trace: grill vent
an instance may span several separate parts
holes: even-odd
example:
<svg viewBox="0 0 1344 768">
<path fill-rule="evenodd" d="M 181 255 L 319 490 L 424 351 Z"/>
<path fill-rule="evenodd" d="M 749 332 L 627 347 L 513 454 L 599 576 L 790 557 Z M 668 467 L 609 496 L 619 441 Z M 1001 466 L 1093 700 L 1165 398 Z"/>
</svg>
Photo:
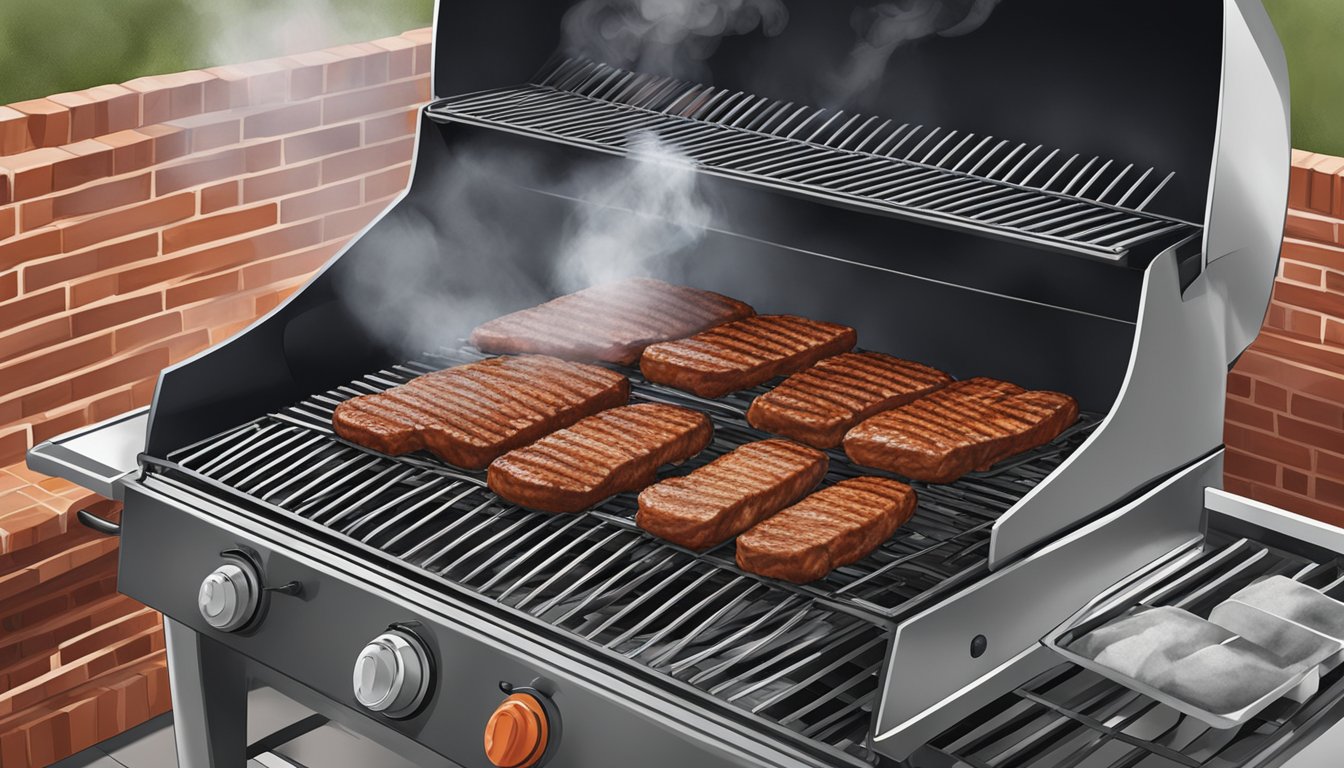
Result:
<svg viewBox="0 0 1344 768">
<path fill-rule="evenodd" d="M 1138 245 L 1176 241 L 1199 231 L 1195 225 L 1150 213 L 1148 209 L 1175 175 L 1099 157 L 1088 158 L 1050 148 L 930 126 L 901 124 L 895 120 L 777 101 L 761 96 L 624 70 L 589 61 L 565 59 L 538 78 L 537 84 L 468 95 L 430 105 L 430 117 L 501 128 L 622 155 L 639 151 L 639 136 L 651 134 L 704 170 L 882 212 L 966 228 L 1117 261 Z"/>
</svg>

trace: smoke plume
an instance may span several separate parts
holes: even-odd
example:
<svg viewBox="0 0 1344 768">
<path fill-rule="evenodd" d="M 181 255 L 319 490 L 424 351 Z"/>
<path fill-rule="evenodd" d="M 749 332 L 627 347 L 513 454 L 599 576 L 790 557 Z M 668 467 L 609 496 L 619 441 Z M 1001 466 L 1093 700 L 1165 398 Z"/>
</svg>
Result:
<svg viewBox="0 0 1344 768">
<path fill-rule="evenodd" d="M 854 22 L 859 38 L 840 71 L 830 80 L 830 102 L 837 105 L 851 104 L 879 85 L 893 53 L 907 43 L 932 36 L 953 37 L 968 34 L 980 28 L 1001 0 L 902 0 L 898 2 L 889 2 L 856 12 Z"/>
<path fill-rule="evenodd" d="M 782 0 L 584 0 L 570 9 L 563 19 L 563 48 L 568 55 L 589 58 L 618 67 L 710 82 L 709 72 L 704 62 L 715 52 L 722 37 L 748 34 L 758 29 L 767 36 L 779 35 L 788 23 L 788 12 Z"/>
<path fill-rule="evenodd" d="M 567 185 L 573 195 L 587 200 L 592 204 L 578 209 L 556 254 L 556 281 L 564 290 L 577 290 L 590 285 L 631 276 L 641 276 L 671 269 L 671 257 L 691 247 L 703 237 L 712 217 L 711 208 L 697 187 L 695 172 L 687 160 L 649 133 L 633 138 L 634 152 L 642 161 L 616 171 L 591 172 L 573 177 Z"/>
</svg>

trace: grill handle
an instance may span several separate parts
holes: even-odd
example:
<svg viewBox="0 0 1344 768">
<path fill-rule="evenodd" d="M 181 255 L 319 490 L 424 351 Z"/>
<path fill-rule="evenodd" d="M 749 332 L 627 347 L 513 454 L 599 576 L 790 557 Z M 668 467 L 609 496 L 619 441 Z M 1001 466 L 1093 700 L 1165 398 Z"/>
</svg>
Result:
<svg viewBox="0 0 1344 768">
<path fill-rule="evenodd" d="M 95 531 L 106 535 L 115 536 L 120 536 L 121 532 L 121 525 L 101 517 L 86 509 L 82 509 L 77 512 L 77 518 L 81 524 Z"/>
</svg>

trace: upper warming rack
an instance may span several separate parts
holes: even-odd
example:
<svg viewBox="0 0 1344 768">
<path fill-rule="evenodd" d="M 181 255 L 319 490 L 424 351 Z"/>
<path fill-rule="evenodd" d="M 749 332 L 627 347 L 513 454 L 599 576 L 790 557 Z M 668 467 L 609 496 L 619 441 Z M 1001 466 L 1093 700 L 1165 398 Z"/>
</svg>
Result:
<svg viewBox="0 0 1344 768">
<path fill-rule="evenodd" d="M 1175 175 L 1106 159 L 971 133 L 798 104 L 691 82 L 628 71 L 590 61 L 567 58 L 543 74 L 537 83 L 456 97 L 430 105 L 430 117 L 497 128 L 616 154 L 639 153 L 647 135 L 704 171 L 895 215 L 964 228 L 1116 261 L 1139 245 L 1176 242 L 1200 231 L 1197 225 L 1146 211 Z"/>
</svg>

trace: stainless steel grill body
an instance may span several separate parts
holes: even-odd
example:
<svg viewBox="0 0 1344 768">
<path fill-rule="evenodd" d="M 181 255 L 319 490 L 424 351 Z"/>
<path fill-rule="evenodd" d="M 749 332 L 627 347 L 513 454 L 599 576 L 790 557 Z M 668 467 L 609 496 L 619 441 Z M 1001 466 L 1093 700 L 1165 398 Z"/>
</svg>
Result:
<svg viewBox="0 0 1344 768">
<path fill-rule="evenodd" d="M 1283 57 L 1258 0 L 1103 4 L 1085 11 L 1064 0 L 1005 3 L 979 33 L 901 47 L 881 88 L 849 103 L 818 106 L 814 68 L 852 46 L 855 2 L 792 0 L 783 36 L 728 38 L 708 61 L 715 84 L 590 58 L 557 36 L 568 3 L 445 3 L 436 29 L 435 100 L 422 115 L 411 189 L 304 289 L 244 334 L 161 377 L 138 471 L 95 461 L 72 439 L 38 447 L 30 462 L 126 494 L 122 589 L 167 613 L 184 763 L 191 768 L 236 762 L 240 677 L 258 674 L 426 763 L 484 766 L 478 738 L 503 681 L 551 689 L 565 717 L 563 743 L 550 765 L 893 765 L 906 758 L 978 761 L 1037 754 L 1038 731 L 976 730 L 993 702 L 1011 694 L 1101 734 L 1098 755 L 1117 743 L 1138 750 L 1121 758 L 1177 759 L 1110 722 L 1099 732 L 1088 717 L 1152 713 L 1113 690 L 1076 702 L 1075 674 L 1057 670 L 1038 640 L 1097 595 L 1202 534 L 1203 488 L 1219 484 L 1225 371 L 1259 328 L 1274 275 L 1287 181 L 1288 141 Z M 922 486 L 916 518 L 870 557 L 803 588 L 759 579 L 736 569 L 730 544 L 698 555 L 655 540 L 633 527 L 630 495 L 569 518 L 528 513 L 494 499 L 478 474 L 458 472 L 427 456 L 383 458 L 334 439 L 328 423 L 335 403 L 472 356 L 455 345 L 479 320 L 562 293 L 555 247 L 577 216 L 659 216 L 577 191 L 567 180 L 588 173 L 620 176 L 665 161 L 640 152 L 631 132 L 656 134 L 714 207 L 695 247 L 637 270 L 737 296 L 764 311 L 809 315 L 856 326 L 864 346 L 932 364 L 958 376 L 989 375 L 1076 395 L 1086 415 L 1078 427 L 1042 450 L 946 486 Z M 350 691 L 349 666 L 364 641 L 392 626 L 423 638 L 437 670 L 424 708 L 401 720 L 361 709 Z M 268 590 L 258 618 L 237 633 L 216 632 L 196 614 L 195 586 L 221 556 L 255 563 Z M 636 399 L 681 403 L 710 413 L 718 433 L 704 460 L 759 436 L 742 419 L 753 392 L 707 402 L 635 379 Z M 384 331 L 420 327 L 425 293 L 448 308 L 433 345 Z M 835 454 L 830 481 L 859 471 Z"/>
</svg>

